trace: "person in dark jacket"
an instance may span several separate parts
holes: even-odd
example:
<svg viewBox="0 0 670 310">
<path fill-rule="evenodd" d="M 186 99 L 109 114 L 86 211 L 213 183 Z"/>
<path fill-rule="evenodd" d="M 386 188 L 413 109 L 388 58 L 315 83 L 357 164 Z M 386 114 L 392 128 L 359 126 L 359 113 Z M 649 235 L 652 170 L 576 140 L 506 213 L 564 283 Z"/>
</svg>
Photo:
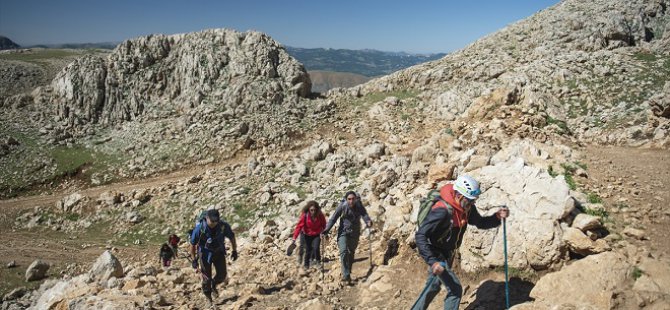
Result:
<svg viewBox="0 0 670 310">
<path fill-rule="evenodd" d="M 363 219 L 368 227 L 372 227 L 372 222 L 361 202 L 359 197 L 355 192 L 351 191 L 346 193 L 345 198 L 338 206 L 336 210 L 330 218 L 323 233 L 326 237 L 339 217 L 339 225 L 337 235 L 337 241 L 339 250 L 339 254 L 342 267 L 342 281 L 351 285 L 351 271 L 357 246 L 359 241 L 361 226 L 360 220 Z"/>
<path fill-rule="evenodd" d="M 304 268 L 308 269 L 311 263 L 321 263 L 320 250 L 320 244 L 321 240 L 320 235 L 326 226 L 326 221 L 325 217 L 321 211 L 320 207 L 316 201 L 309 201 L 306 205 L 301 214 L 298 222 L 295 228 L 292 239 L 292 243 L 295 243 L 298 236 L 302 234 L 301 241 L 305 246 Z"/>
<path fill-rule="evenodd" d="M 458 309 L 462 293 L 462 287 L 459 280 L 451 268 L 454 256 L 461 243 L 468 223 L 472 224 L 481 229 L 489 229 L 499 226 L 502 219 L 506 218 L 510 212 L 504 206 L 491 216 L 484 217 L 480 215 L 474 203 L 480 194 L 479 182 L 468 176 L 461 176 L 452 184 L 447 184 L 440 189 L 440 196 L 442 200 L 435 203 L 415 234 L 416 244 L 421 256 L 429 266 L 429 276 L 425 287 L 412 309 L 426 309 L 440 290 L 440 283 L 444 284 L 448 291 L 444 301 L 444 309 Z"/>
<path fill-rule="evenodd" d="M 211 209 L 207 211 L 205 218 L 196 225 L 192 232 L 190 239 L 191 249 L 192 265 L 194 269 L 197 269 L 199 263 L 202 280 L 202 290 L 207 299 L 212 302 L 212 295 L 218 298 L 218 293 L 216 286 L 224 281 L 227 275 L 226 264 L 226 260 L 225 237 L 230 240 L 232 247 L 231 259 L 234 261 L 238 258 L 235 235 L 229 224 L 221 220 L 217 209 Z M 212 278 L 212 264 L 216 270 L 216 276 Z M 196 252 L 196 246 L 198 249 L 199 259 L 195 256 Z"/>
<path fill-rule="evenodd" d="M 163 267 L 170 267 L 171 263 L 174 253 L 170 247 L 167 243 L 164 243 L 161 247 L 159 254 L 159 261 L 161 261 Z"/>
</svg>

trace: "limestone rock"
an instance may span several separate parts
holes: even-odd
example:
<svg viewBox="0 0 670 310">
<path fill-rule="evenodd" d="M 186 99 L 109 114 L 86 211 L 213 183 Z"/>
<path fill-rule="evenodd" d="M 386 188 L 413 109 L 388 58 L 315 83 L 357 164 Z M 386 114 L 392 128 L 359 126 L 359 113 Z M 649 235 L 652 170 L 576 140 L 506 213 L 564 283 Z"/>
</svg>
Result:
<svg viewBox="0 0 670 310">
<path fill-rule="evenodd" d="M 625 282 L 631 267 L 623 256 L 614 252 L 608 252 L 589 256 L 565 267 L 560 271 L 548 274 L 540 279 L 530 293 L 530 296 L 538 302 L 555 305 L 568 304 L 573 307 L 582 308 L 608 309 L 613 305 L 612 301 L 616 292 Z"/>
<path fill-rule="evenodd" d="M 118 259 L 109 251 L 105 251 L 100 255 L 91 268 L 89 272 L 90 277 L 97 280 L 101 282 L 106 282 L 109 278 L 114 277 L 119 278 L 123 277 L 124 273 L 122 265 Z"/>
<path fill-rule="evenodd" d="M 34 261 L 28 267 L 26 271 L 25 276 L 26 281 L 33 281 L 40 280 L 46 277 L 46 274 L 50 267 L 51 266 L 47 263 L 39 259 Z"/>
<path fill-rule="evenodd" d="M 602 225 L 599 217 L 582 213 L 579 213 L 575 218 L 571 226 L 585 232 L 589 230 L 597 229 L 602 227 Z"/>
<path fill-rule="evenodd" d="M 567 245 L 570 251 L 584 256 L 594 254 L 601 253 L 611 249 L 605 240 L 600 239 L 595 241 L 592 240 L 580 230 L 576 228 L 571 227 L 564 230 L 563 235 L 563 240 Z"/>
</svg>

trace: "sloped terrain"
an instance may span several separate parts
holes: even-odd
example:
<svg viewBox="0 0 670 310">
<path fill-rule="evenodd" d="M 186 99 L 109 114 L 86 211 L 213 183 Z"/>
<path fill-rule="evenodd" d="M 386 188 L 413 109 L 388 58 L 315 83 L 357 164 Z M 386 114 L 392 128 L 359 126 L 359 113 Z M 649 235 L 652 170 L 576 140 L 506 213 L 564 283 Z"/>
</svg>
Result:
<svg viewBox="0 0 670 310">
<path fill-rule="evenodd" d="M 507 237 L 514 309 L 576 308 L 617 309 L 644 307 L 664 309 L 669 306 L 667 245 L 661 236 L 669 220 L 667 195 L 656 194 L 668 181 L 668 65 L 667 1 L 564 1 L 441 59 L 382 77 L 357 87 L 331 90 L 322 99 L 301 95 L 303 72 L 294 60 L 286 59 L 291 74 L 269 74 L 273 65 L 247 71 L 240 77 L 195 83 L 193 71 L 172 78 L 202 86 L 202 102 L 182 105 L 198 95 L 180 92 L 172 100 L 159 81 L 171 81 L 148 68 L 142 80 L 135 70 L 156 59 L 151 48 L 125 53 L 140 42 L 175 42 L 185 38 L 229 36 L 230 32 L 218 30 L 169 38 L 150 37 L 127 41 L 107 59 L 90 58 L 72 64 L 52 82 L 53 90 L 7 99 L 2 116 L 9 129 L 5 156 L 20 164 L 34 135 L 17 121 L 29 118 L 44 130 L 35 148 L 55 148 L 76 154 L 93 153 L 69 181 L 92 182 L 83 171 L 119 151 L 132 159 L 110 164 L 106 176 L 136 179 L 133 189 L 114 184 L 76 193 L 77 187 L 48 199 L 32 198 L 2 201 L 15 213 L 4 220 L 8 231 L 55 231 L 80 238 L 99 236 L 92 244 L 101 252 L 105 247 L 122 258 L 123 272 L 114 275 L 95 271 L 79 276 L 96 258 L 91 256 L 64 272 L 66 279 L 46 281 L 39 289 L 2 304 L 6 308 L 34 307 L 201 308 L 204 303 L 195 275 L 183 258 L 168 270 L 159 270 L 155 261 L 158 246 L 168 233 L 184 233 L 203 208 L 218 208 L 240 237 L 240 259 L 231 264 L 230 280 L 217 302 L 220 307 L 292 309 L 408 308 L 423 287 L 426 266 L 413 249 L 419 200 L 433 187 L 466 172 L 481 180 L 484 192 L 476 205 L 481 213 L 490 214 L 503 204 L 511 208 Z M 347 190 L 359 191 L 375 223 L 372 237 L 363 234 L 354 270 L 355 288 L 341 285 L 334 241 L 324 242 L 327 261 L 323 276 L 318 268 L 303 276 L 283 252 L 299 211 L 308 200 L 317 200 L 329 214 Z M 503 309 L 503 229 L 480 230 L 469 226 L 455 267 L 465 283 L 462 307 L 472 309 Z M 103 93 L 115 91 L 103 71 L 125 67 L 118 74 L 131 74 L 118 87 L 129 91 L 118 98 L 141 98 L 142 109 L 133 110 L 140 101 L 122 100 L 128 110 L 109 105 L 108 96 L 67 86 L 80 84 Z M 251 81 L 253 97 L 236 100 L 216 94 L 238 78 Z M 159 171 L 207 165 L 176 178 L 154 179 L 143 185 L 142 178 Z M 258 54 L 250 48 L 239 61 L 252 67 Z M 178 155 L 164 157 L 157 151 L 177 144 Z M 278 98 L 261 86 L 277 82 Z M 258 93 L 278 100 L 258 104 Z M 274 44 L 262 34 L 234 36 L 251 37 Z M 58 102 L 51 110 L 38 111 L 46 102 Z M 24 181 L 27 174 L 15 171 L 6 173 Z M 33 171 L 42 171 L 54 164 L 48 162 Z M 439 295 L 431 308 L 441 308 Z M 103 254 L 116 271 L 118 264 Z"/>
</svg>

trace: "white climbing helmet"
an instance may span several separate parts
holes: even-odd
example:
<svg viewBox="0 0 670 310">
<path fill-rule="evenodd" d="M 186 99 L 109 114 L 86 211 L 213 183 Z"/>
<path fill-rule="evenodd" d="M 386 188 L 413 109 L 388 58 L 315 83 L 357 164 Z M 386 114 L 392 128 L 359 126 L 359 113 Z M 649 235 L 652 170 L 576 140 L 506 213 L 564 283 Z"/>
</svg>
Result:
<svg viewBox="0 0 670 310">
<path fill-rule="evenodd" d="M 477 199 L 481 193 L 479 183 L 473 178 L 467 175 L 460 175 L 456 180 L 453 185 L 455 190 L 467 198 L 471 200 Z"/>
</svg>

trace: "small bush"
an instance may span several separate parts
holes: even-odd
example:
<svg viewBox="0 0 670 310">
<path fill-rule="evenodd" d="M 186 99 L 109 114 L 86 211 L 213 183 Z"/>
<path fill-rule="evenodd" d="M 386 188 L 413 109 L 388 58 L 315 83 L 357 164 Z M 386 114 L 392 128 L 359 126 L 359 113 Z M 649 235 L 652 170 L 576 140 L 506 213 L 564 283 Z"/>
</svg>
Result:
<svg viewBox="0 0 670 310">
<path fill-rule="evenodd" d="M 643 273 L 641 269 L 638 269 L 640 268 L 636 266 L 633 268 L 632 275 L 633 279 L 637 280 L 637 279 L 641 277 Z"/>
</svg>

